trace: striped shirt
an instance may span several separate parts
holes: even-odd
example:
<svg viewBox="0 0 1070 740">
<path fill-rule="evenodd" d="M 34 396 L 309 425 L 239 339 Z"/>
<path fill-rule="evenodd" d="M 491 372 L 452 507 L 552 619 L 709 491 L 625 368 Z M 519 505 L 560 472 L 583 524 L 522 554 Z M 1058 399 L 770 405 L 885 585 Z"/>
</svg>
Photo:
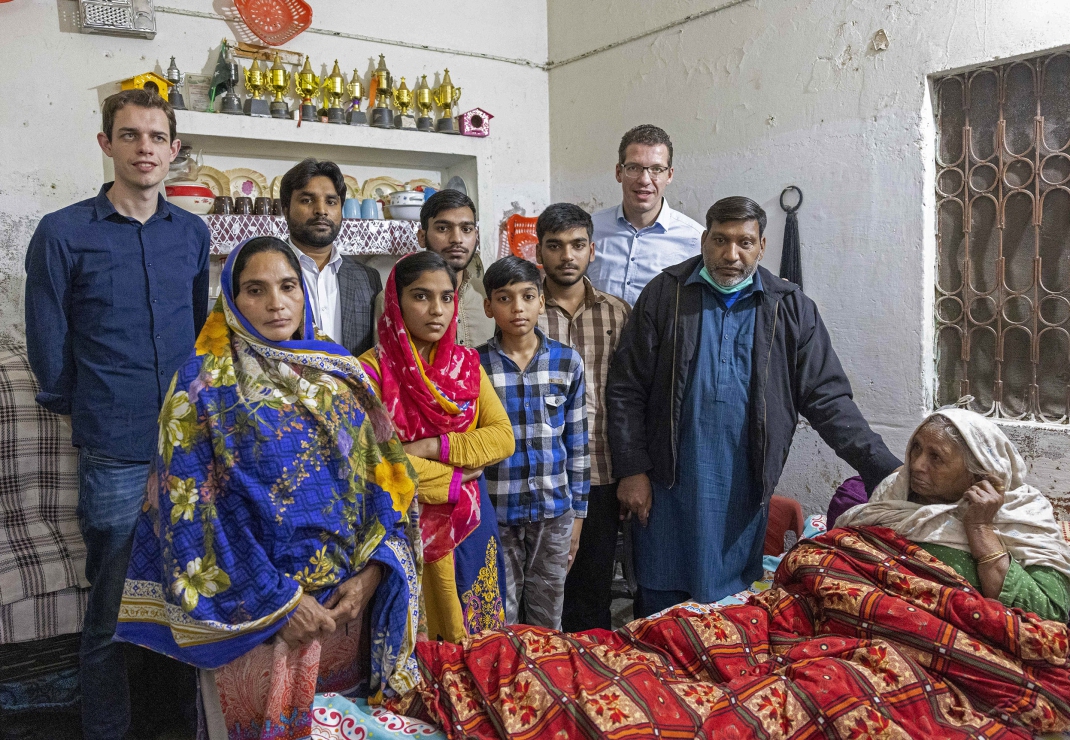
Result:
<svg viewBox="0 0 1070 740">
<path fill-rule="evenodd" d="M 583 277 L 587 296 L 574 315 L 570 315 L 546 293 L 546 310 L 539 320 L 539 326 L 549 338 L 570 346 L 578 352 L 583 362 L 588 417 L 589 451 L 591 466 L 590 482 L 592 486 L 609 485 L 613 480 L 607 434 L 607 413 L 605 401 L 605 386 L 611 360 L 619 342 L 620 335 L 630 315 L 631 307 L 620 298 L 595 289 L 589 278 Z"/>
<path fill-rule="evenodd" d="M 582 359 L 576 351 L 547 337 L 540 329 L 535 328 L 540 344 L 528 367 L 522 370 L 502 352 L 497 335 L 479 348 L 482 365 L 502 402 L 512 423 L 516 444 L 514 455 L 484 471 L 492 503 L 495 507 L 499 524 L 515 525 L 555 518 L 572 509 L 578 518 L 586 517 L 590 478 L 587 419 Z"/>
</svg>

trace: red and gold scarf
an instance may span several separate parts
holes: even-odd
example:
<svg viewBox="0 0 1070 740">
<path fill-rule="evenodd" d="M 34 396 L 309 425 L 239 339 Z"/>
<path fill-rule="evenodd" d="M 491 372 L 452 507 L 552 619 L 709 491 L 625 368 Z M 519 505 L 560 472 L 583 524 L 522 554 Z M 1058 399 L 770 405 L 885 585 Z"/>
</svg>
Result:
<svg viewBox="0 0 1070 740">
<path fill-rule="evenodd" d="M 445 334 L 432 349 L 427 364 L 422 361 L 409 335 L 402 316 L 394 271 L 392 271 L 384 290 L 384 311 L 378 322 L 379 339 L 376 349 L 380 365 L 382 401 L 393 420 L 402 441 L 409 442 L 450 432 L 465 432 L 471 427 L 476 417 L 480 382 L 480 363 L 478 351 L 456 344 L 458 303 L 454 302 L 454 314 Z M 421 505 L 420 524 L 425 562 L 433 562 L 450 553 L 480 522 L 479 488 L 477 480 L 462 484 L 457 503 Z"/>
</svg>

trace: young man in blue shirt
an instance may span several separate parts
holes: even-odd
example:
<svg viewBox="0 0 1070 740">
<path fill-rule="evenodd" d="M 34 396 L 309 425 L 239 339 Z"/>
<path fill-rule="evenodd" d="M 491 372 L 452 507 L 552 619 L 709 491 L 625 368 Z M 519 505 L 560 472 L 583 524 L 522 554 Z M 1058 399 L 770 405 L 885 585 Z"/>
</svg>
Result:
<svg viewBox="0 0 1070 740">
<path fill-rule="evenodd" d="M 148 90 L 129 90 L 110 96 L 102 105 L 103 131 L 97 135 L 101 150 L 114 161 L 115 182 L 104 184 L 96 196 L 43 217 L 28 247 L 25 311 L 28 355 L 41 389 L 37 399 L 44 408 L 71 418 L 73 444 L 79 448 L 79 519 L 87 551 L 86 576 L 91 585 L 82 634 L 80 658 L 83 734 L 95 740 L 116 740 L 125 736 L 130 720 L 129 690 L 121 645 L 112 642 L 129 559 L 133 528 L 144 498 L 149 465 L 157 444 L 157 415 L 177 369 L 188 358 L 208 311 L 209 231 L 199 218 L 165 202 L 158 189 L 179 149 L 174 112 L 166 101 Z"/>
<path fill-rule="evenodd" d="M 512 422 L 516 446 L 513 456 L 484 470 L 489 492 L 496 509 L 506 569 L 506 616 L 508 624 L 523 623 L 560 630 L 565 578 L 578 549 L 591 481 L 583 363 L 577 351 L 547 337 L 536 325 L 544 306 L 541 276 L 533 264 L 512 255 L 492 264 L 483 280 L 487 295 L 484 311 L 498 326 L 495 336 L 479 348 L 482 364 Z"/>
</svg>

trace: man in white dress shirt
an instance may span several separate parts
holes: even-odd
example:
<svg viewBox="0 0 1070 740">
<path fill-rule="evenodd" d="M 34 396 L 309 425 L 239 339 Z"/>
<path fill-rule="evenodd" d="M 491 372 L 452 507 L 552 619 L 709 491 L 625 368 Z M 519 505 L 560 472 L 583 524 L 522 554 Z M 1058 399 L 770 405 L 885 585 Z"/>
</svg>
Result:
<svg viewBox="0 0 1070 740">
<path fill-rule="evenodd" d="M 671 140 L 665 131 L 655 125 L 645 124 L 633 128 L 624 135 L 619 146 L 616 180 L 622 185 L 622 204 L 598 211 L 592 215 L 594 227 L 593 240 L 597 246 L 598 258 L 591 265 L 587 276 L 598 290 L 623 298 L 630 305 L 634 304 L 643 288 L 665 268 L 700 254 L 702 226 L 684 214 L 670 208 L 663 195 L 665 189 L 673 180 L 673 152 Z"/>
<path fill-rule="evenodd" d="M 377 271 L 364 265 L 353 257 L 341 255 L 335 242 L 341 227 L 342 208 L 346 195 L 346 187 L 342 173 L 335 163 L 308 158 L 294 166 L 283 176 L 280 186 L 280 197 L 290 233 L 289 242 L 298 258 L 317 326 L 322 332 L 357 356 L 373 346 L 372 308 L 375 297 L 382 289 L 381 279 Z"/>
</svg>

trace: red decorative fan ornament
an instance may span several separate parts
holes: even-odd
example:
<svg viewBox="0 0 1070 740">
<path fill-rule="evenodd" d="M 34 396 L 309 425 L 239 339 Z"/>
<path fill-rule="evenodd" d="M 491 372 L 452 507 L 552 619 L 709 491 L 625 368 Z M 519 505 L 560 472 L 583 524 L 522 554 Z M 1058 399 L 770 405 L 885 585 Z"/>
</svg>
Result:
<svg viewBox="0 0 1070 740">
<path fill-rule="evenodd" d="M 312 8 L 302 0 L 234 0 L 235 6 L 243 21 L 256 36 L 270 46 L 281 46 L 309 28 L 312 20 Z"/>
</svg>

